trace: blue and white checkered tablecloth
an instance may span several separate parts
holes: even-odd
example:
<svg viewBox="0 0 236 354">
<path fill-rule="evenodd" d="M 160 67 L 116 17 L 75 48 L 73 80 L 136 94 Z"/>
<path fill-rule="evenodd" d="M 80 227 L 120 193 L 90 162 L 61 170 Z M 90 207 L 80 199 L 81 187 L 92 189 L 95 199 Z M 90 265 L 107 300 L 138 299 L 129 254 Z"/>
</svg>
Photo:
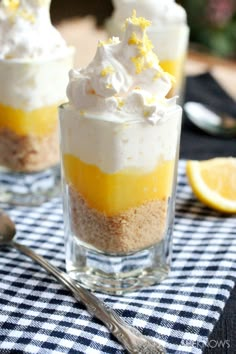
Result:
<svg viewBox="0 0 236 354">
<path fill-rule="evenodd" d="M 181 161 L 179 167 L 179 185 L 177 195 L 172 272 L 167 279 L 160 284 L 124 296 L 96 295 L 102 299 L 130 324 L 138 328 L 143 334 L 157 339 L 166 349 L 168 354 L 175 353 L 201 353 L 215 324 L 219 318 L 236 280 L 236 218 L 223 216 L 201 205 L 194 197 L 186 181 L 185 172 L 185 162 Z M 0 354 L 8 354 L 37 354 L 74 353 L 92 354 L 105 353 L 120 354 L 125 353 L 122 347 L 100 322 L 88 314 L 83 305 L 75 300 L 70 293 L 27 257 L 12 249 L 6 248 L 1 250 L 0 263 Z M 56 199 L 35 208 L 4 207 L 17 224 L 17 239 L 35 250 L 60 268 L 64 270 L 64 254 L 62 208 L 60 200 Z"/>
</svg>

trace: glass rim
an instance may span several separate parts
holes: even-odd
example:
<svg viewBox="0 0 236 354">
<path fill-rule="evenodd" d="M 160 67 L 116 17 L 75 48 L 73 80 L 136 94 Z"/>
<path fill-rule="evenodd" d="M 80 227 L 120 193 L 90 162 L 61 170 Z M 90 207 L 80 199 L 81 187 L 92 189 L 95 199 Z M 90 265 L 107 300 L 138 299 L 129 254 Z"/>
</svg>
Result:
<svg viewBox="0 0 236 354">
<path fill-rule="evenodd" d="M 180 27 L 185 29 L 189 32 L 190 31 L 190 27 L 188 23 L 186 22 L 176 22 L 178 23 L 172 22 L 168 23 L 164 25 L 163 25 L 159 22 L 155 22 L 153 20 L 151 26 L 147 28 L 147 35 L 150 31 L 151 33 L 153 29 L 158 31 L 159 32 L 165 32 L 169 30 L 176 30 L 177 27 Z M 107 20 L 109 27 L 111 27 L 113 26 L 111 25 L 118 24 L 118 29 L 123 23 L 123 21 L 117 21 L 113 18 L 111 18 Z"/>
<path fill-rule="evenodd" d="M 77 113 L 79 118 L 92 119 L 97 120 L 102 122 L 106 122 L 116 124 L 147 124 L 155 126 L 166 122 L 174 112 L 180 112 L 182 118 L 182 108 L 181 106 L 177 104 L 173 107 L 170 108 L 166 113 L 164 117 L 160 117 L 160 118 L 157 122 L 153 124 L 148 122 L 148 120 L 144 118 L 142 119 L 133 118 L 129 119 L 126 119 L 125 116 L 119 118 L 121 118 L 119 121 L 118 119 L 114 121 L 114 120 L 105 119 L 103 116 L 94 114 L 80 114 L 80 110 L 75 109 L 73 106 L 71 106 L 69 102 L 65 102 L 58 106 L 59 113 L 67 110 L 67 107 L 71 107 L 71 112 Z"/>
</svg>

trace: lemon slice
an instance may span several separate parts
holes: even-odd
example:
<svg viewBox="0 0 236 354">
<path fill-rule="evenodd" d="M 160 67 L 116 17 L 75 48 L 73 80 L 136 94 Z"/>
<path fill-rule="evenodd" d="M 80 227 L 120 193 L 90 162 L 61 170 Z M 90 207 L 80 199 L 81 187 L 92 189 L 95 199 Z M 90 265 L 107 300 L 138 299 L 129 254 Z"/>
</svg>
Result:
<svg viewBox="0 0 236 354">
<path fill-rule="evenodd" d="M 236 158 L 230 157 L 228 158 L 218 158 L 202 161 L 192 161 L 194 160 L 187 161 L 186 169 L 187 177 L 194 193 L 199 200 L 206 205 L 216 210 L 227 213 L 236 213 Z"/>
</svg>

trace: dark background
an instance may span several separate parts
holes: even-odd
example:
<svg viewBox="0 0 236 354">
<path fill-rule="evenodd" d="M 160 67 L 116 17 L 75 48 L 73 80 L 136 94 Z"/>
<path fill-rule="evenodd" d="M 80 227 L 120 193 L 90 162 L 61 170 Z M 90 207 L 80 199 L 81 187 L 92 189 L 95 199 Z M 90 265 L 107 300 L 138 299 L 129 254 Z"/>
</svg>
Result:
<svg viewBox="0 0 236 354">
<path fill-rule="evenodd" d="M 69 18 L 81 16 L 81 17 L 89 15 L 94 15 L 97 21 L 98 26 L 102 25 L 105 19 L 111 15 L 113 8 L 111 0 L 56 0 L 52 0 L 51 8 L 51 12 L 52 22 L 56 23 Z"/>
</svg>

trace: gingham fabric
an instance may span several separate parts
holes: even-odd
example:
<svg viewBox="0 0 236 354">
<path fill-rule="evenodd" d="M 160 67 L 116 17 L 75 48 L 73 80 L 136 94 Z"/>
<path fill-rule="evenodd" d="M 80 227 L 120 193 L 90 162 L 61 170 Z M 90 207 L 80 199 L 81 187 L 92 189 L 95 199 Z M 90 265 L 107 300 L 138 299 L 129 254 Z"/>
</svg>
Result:
<svg viewBox="0 0 236 354">
<path fill-rule="evenodd" d="M 168 353 L 201 353 L 208 340 L 211 331 L 219 318 L 236 280 L 236 219 L 218 214 L 201 205 L 192 194 L 185 177 L 185 162 L 181 161 L 179 167 L 179 177 L 177 197 L 172 270 L 168 278 L 160 284 L 123 296 L 110 296 L 97 293 L 98 297 L 102 299 L 130 324 L 136 327 L 145 335 L 155 338 L 165 347 Z M 88 354 L 109 353 L 116 354 L 125 353 L 122 347 L 100 322 L 88 314 L 83 305 L 75 300 L 70 293 L 59 284 L 38 265 L 22 254 L 12 249 L 5 248 L 1 251 L 0 262 L 0 353 L 30 354 L 78 353 Z M 64 269 L 63 226 L 61 200 L 55 199 L 37 208 L 4 208 L 17 224 L 17 239 L 44 256 L 59 268 Z"/>
</svg>

